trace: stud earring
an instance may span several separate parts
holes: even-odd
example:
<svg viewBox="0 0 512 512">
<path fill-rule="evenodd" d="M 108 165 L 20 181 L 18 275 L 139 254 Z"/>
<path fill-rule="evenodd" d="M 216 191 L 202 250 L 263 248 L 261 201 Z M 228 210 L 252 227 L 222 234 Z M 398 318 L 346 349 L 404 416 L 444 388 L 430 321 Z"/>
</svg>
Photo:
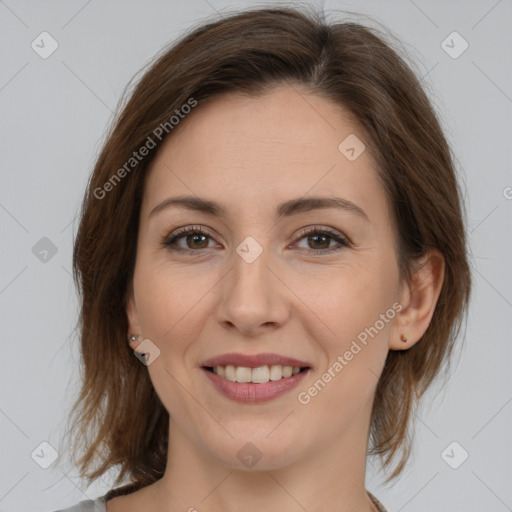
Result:
<svg viewBox="0 0 512 512">
<path fill-rule="evenodd" d="M 402 342 L 407 343 L 408 341 L 408 339 L 402 334 L 401 333 L 400 339 Z"/>
<path fill-rule="evenodd" d="M 131 336 L 130 336 L 128 340 L 129 342 L 130 343 L 131 343 L 137 340 L 140 336 L 141 335 L 133 335 Z"/>
</svg>

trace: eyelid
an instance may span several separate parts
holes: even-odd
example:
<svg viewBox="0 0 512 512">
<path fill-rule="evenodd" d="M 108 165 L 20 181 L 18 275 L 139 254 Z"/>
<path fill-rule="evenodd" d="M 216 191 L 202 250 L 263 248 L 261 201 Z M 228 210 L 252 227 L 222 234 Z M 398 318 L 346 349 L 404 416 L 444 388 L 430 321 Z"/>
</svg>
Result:
<svg viewBox="0 0 512 512">
<path fill-rule="evenodd" d="M 300 252 L 306 255 L 319 256 L 324 256 L 326 257 L 330 255 L 337 254 L 344 249 L 351 247 L 353 245 L 350 239 L 340 231 L 329 227 L 324 227 L 316 225 L 312 225 L 301 229 L 291 246 L 295 245 L 308 236 L 319 235 L 325 235 L 337 244 L 335 246 L 324 249 L 301 249 Z"/>
<path fill-rule="evenodd" d="M 196 234 L 205 235 L 211 239 L 216 241 L 215 236 L 210 229 L 202 225 L 186 225 L 172 230 L 169 234 L 164 237 L 163 242 L 164 245 L 170 245 L 174 241 L 180 238 L 190 235 Z M 185 251 L 189 249 L 181 249 Z"/>
<path fill-rule="evenodd" d="M 317 225 L 308 226 L 300 229 L 297 235 L 296 239 L 299 239 L 311 233 L 320 233 L 332 235 L 333 237 L 337 237 L 347 242 L 347 244 L 352 244 L 350 238 L 343 233 L 336 229 L 326 226 Z"/>
</svg>

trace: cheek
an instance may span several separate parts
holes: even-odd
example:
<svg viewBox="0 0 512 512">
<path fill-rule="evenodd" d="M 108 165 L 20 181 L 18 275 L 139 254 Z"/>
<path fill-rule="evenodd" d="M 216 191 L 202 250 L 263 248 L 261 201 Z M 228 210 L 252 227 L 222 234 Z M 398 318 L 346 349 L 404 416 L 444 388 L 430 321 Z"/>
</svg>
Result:
<svg viewBox="0 0 512 512">
<path fill-rule="evenodd" d="M 162 258 L 147 259 L 141 258 L 134 277 L 135 294 L 142 334 L 156 344 L 160 350 L 160 356 L 166 368 L 174 374 L 184 375 L 197 364 L 197 357 L 193 357 L 194 342 L 201 338 L 201 333 L 205 328 L 205 324 L 211 317 L 212 306 L 211 299 L 216 283 L 219 283 L 219 277 L 213 270 L 205 268 L 201 272 L 196 266 L 171 264 Z"/>
<path fill-rule="evenodd" d="M 375 274 L 369 272 L 365 274 L 361 273 L 351 276 L 341 276 L 324 287 L 323 293 L 317 290 L 309 296 L 311 308 L 316 314 L 314 338 L 322 345 L 326 358 L 324 365 L 317 370 L 315 377 L 299 390 L 299 402 L 304 405 L 303 413 L 313 424 L 320 417 L 325 416 L 327 411 L 336 411 L 331 420 L 324 425 L 322 435 L 329 438 L 348 428 L 352 421 L 361 414 L 366 414 L 370 410 L 377 383 L 388 352 L 388 343 L 389 331 L 396 313 L 392 307 L 393 301 L 392 288 L 388 277 L 377 280 Z"/>
<path fill-rule="evenodd" d="M 159 358 L 147 368 L 155 390 L 166 409 L 184 421 L 188 418 L 196 418 L 197 412 L 187 393 L 183 391 L 183 384 L 190 380 L 190 372 L 194 363 L 188 355 L 188 350 L 195 340 L 199 338 L 202 327 L 201 319 L 208 318 L 205 312 L 206 302 L 203 297 L 212 286 L 192 276 L 190 270 L 181 270 L 171 267 L 168 262 L 146 261 L 141 257 L 140 266 L 136 268 L 134 279 L 136 302 L 143 335 L 154 343 L 160 350 Z"/>
<path fill-rule="evenodd" d="M 141 321 L 147 332 L 151 332 L 156 338 L 161 338 L 179 322 L 187 323 L 187 312 L 191 311 L 200 303 L 202 298 L 210 287 L 208 283 L 208 278 L 205 274 L 203 279 L 194 274 L 192 267 L 180 266 L 170 262 L 166 259 L 165 254 L 160 254 L 156 257 L 150 254 L 142 254 L 135 270 L 134 283 L 137 307 Z"/>
<path fill-rule="evenodd" d="M 334 268 L 321 275 L 305 279 L 303 274 L 294 285 L 294 289 L 299 297 L 303 297 L 306 304 L 315 315 L 319 331 L 324 333 L 322 337 L 327 343 L 331 357 L 335 351 L 336 355 L 350 345 L 351 340 L 356 339 L 359 334 L 375 324 L 380 318 L 392 306 L 394 299 L 395 281 L 395 272 L 393 266 L 388 264 L 386 272 L 378 258 L 367 258 L 359 263 L 348 266 Z M 389 328 L 389 321 L 383 326 L 379 325 L 379 331 L 386 332 Z"/>
<path fill-rule="evenodd" d="M 179 286 L 172 282 L 169 276 L 155 268 L 149 266 L 141 267 L 140 273 L 136 273 L 134 281 L 136 302 L 143 332 L 145 336 L 160 339 L 164 333 L 174 325 L 180 312 L 183 302 L 178 300 L 179 295 L 184 293 L 179 291 Z"/>
<path fill-rule="evenodd" d="M 309 383 L 302 396 L 304 401 L 311 400 L 312 404 L 306 414 L 325 414 L 325 410 L 336 408 L 341 412 L 331 426 L 333 435 L 360 412 L 365 406 L 369 407 L 388 352 L 389 333 L 396 314 L 394 308 L 397 270 L 390 250 L 390 255 L 367 254 L 349 267 L 335 269 L 331 274 L 309 290 L 308 303 L 317 316 L 314 337 L 322 345 L 326 358 L 325 366 L 320 367 L 315 381 Z"/>
</svg>

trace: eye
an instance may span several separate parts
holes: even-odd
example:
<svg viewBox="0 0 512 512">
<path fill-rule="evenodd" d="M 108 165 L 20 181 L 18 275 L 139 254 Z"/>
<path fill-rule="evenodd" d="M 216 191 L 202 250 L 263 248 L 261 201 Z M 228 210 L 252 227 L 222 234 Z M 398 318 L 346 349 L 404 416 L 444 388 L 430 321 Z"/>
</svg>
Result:
<svg viewBox="0 0 512 512">
<path fill-rule="evenodd" d="M 186 227 L 180 228 L 166 237 L 163 243 L 165 246 L 174 251 L 197 252 L 198 249 L 204 249 L 208 248 L 208 238 L 212 239 L 210 235 L 200 227 L 196 226 Z M 186 247 L 181 247 L 176 243 L 182 239 L 184 239 Z"/>
<path fill-rule="evenodd" d="M 179 228 L 164 239 L 163 245 L 173 251 L 180 252 L 197 253 L 202 249 L 213 248 L 209 246 L 209 241 L 213 241 L 212 237 L 209 233 L 199 226 L 186 227 Z M 303 230 L 300 233 L 299 241 L 306 238 L 308 246 L 312 240 L 312 243 L 317 246 L 305 252 L 308 254 L 323 255 L 338 251 L 350 245 L 347 239 L 338 232 L 333 231 L 328 228 L 311 227 Z M 338 242 L 334 247 L 329 247 L 332 241 Z M 185 247 L 178 245 L 184 240 Z"/>
<path fill-rule="evenodd" d="M 311 247 L 311 240 L 313 244 L 313 250 L 305 251 L 310 254 L 323 255 L 338 251 L 350 245 L 347 239 L 339 233 L 326 228 L 312 227 L 301 231 L 299 240 L 306 239 L 306 243 Z M 328 247 L 332 241 L 336 241 L 338 244 L 333 247 Z"/>
</svg>

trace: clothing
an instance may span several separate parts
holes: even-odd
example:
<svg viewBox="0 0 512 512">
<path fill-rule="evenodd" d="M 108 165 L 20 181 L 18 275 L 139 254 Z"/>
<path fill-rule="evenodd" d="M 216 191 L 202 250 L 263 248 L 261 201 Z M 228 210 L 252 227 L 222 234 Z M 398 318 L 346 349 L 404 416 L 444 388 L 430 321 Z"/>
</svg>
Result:
<svg viewBox="0 0 512 512">
<path fill-rule="evenodd" d="M 106 512 L 106 495 L 93 500 L 86 500 L 82 501 L 71 507 L 64 509 L 59 510 L 55 512 Z"/>
<path fill-rule="evenodd" d="M 107 498 L 112 497 L 110 492 L 94 500 L 86 500 L 82 501 L 75 505 L 69 508 L 59 510 L 54 512 L 106 512 L 106 504 Z M 378 512 L 387 512 L 387 511 L 377 498 L 370 493 L 368 491 L 367 493 L 377 508 Z"/>
</svg>

